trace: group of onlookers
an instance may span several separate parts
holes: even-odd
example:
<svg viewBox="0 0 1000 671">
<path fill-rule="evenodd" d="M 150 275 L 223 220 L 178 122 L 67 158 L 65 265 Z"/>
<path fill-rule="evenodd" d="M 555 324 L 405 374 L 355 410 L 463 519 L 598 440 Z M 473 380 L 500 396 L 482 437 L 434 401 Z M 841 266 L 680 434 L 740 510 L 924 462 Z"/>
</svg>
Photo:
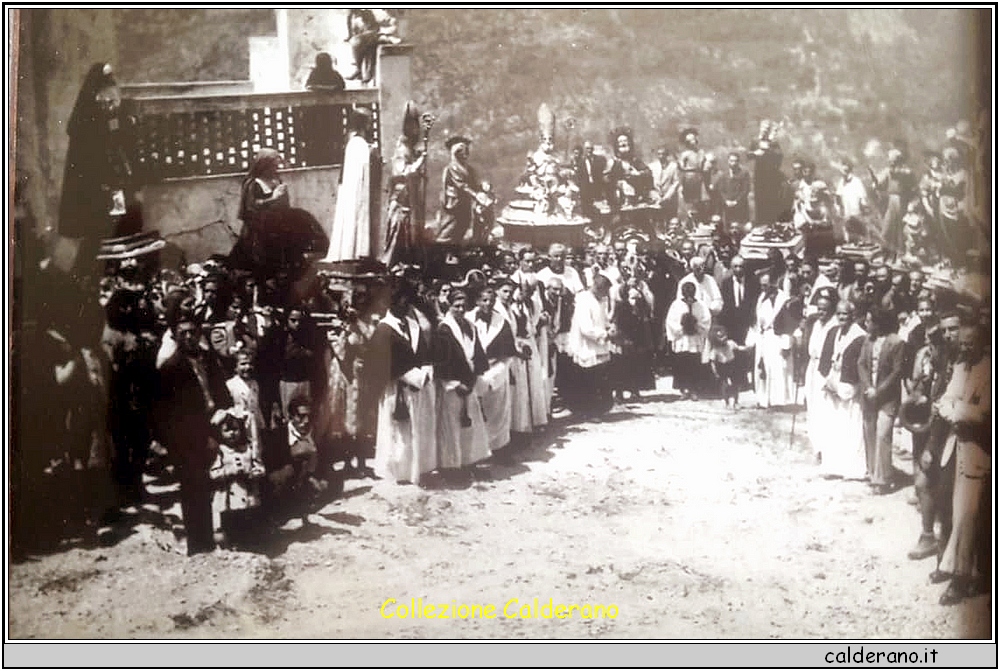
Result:
<svg viewBox="0 0 1000 671">
<path fill-rule="evenodd" d="M 975 592 L 988 572 L 989 407 L 988 312 L 967 311 L 945 294 L 928 290 L 921 263 L 942 258 L 961 266 L 973 215 L 960 162 L 977 160 L 980 145 L 953 132 L 941 166 L 933 158 L 919 182 L 905 165 L 905 147 L 893 147 L 885 174 L 872 174 L 878 208 L 847 160 L 834 198 L 806 160 L 794 162 L 792 179 L 783 176 L 775 126 L 765 123 L 749 151 L 756 165 L 751 179 L 734 151 L 722 172 L 699 146 L 697 129 L 684 129 L 676 158 L 661 150 L 650 167 L 641 162 L 629 129 L 615 129 L 613 157 L 598 156 L 589 142 L 579 148 L 570 167 L 584 214 L 594 215 L 601 199 L 617 214 L 636 206 L 654 206 L 654 232 L 637 230 L 576 248 L 557 243 L 547 248 L 487 245 L 494 197 L 468 162 L 471 139 L 451 136 L 434 245 L 424 229 L 428 118 L 408 103 L 404 132 L 393 160 L 386 241 L 375 241 L 379 157 L 367 140 L 371 120 L 353 114 L 332 229 L 291 205 L 277 152 L 262 147 L 242 185 L 239 212 L 245 229 L 230 255 L 176 269 L 159 269 L 156 245 L 116 257 L 101 282 L 100 309 L 91 309 L 89 256 L 100 244 L 88 229 L 80 269 L 72 277 L 51 271 L 51 258 L 27 256 L 23 265 L 24 328 L 17 333 L 20 370 L 41 370 L 19 397 L 21 421 L 14 450 L 15 539 L 22 543 L 43 523 L 31 517 L 51 491 L 39 483 L 56 476 L 89 521 L 106 534 L 125 511 L 150 503 L 145 481 L 151 462 L 167 458 L 177 480 L 188 554 L 210 551 L 218 541 L 255 544 L 280 522 L 308 513 L 348 477 L 378 477 L 424 485 L 432 475 L 482 477 L 482 465 L 566 412 L 593 418 L 627 397 L 636 402 L 669 370 L 682 399 L 716 396 L 735 409 L 743 392 L 752 389 L 758 408 L 807 405 L 810 437 L 824 473 L 868 480 L 877 492 L 891 491 L 897 479 L 892 463 L 893 428 L 900 420 L 912 433 L 917 498 L 923 526 L 913 558 L 940 554 L 932 581 L 951 580 L 941 602 L 951 604 Z M 831 239 L 879 240 L 887 253 L 873 257 L 806 248 L 807 255 L 773 250 L 765 261 L 738 254 L 750 220 L 765 225 L 788 222 L 804 233 L 840 226 Z M 108 69 L 95 67 L 80 113 L 99 126 L 120 110 L 103 92 L 116 90 Z M 71 174 L 72 193 L 92 191 L 88 174 Z M 371 32 L 368 17 L 353 13 L 359 36 Z M 114 203 L 120 226 L 135 210 Z M 370 78 L 370 64 L 360 55 L 358 78 Z M 325 275 L 310 264 L 325 252 Z M 108 219 L 108 209 L 96 208 L 91 220 Z M 551 145 L 536 162 L 553 161 Z"/>
<path fill-rule="evenodd" d="M 937 555 L 938 567 L 931 575 L 932 582 L 950 581 L 941 604 L 957 602 L 982 590 L 991 570 L 989 556 L 992 523 L 987 486 L 990 469 L 989 313 L 922 286 L 922 273 L 900 281 L 898 290 L 886 280 L 885 266 L 877 266 L 875 293 L 857 295 L 851 285 L 832 284 L 817 291 L 811 318 L 807 319 L 801 337 L 809 357 L 803 380 L 810 438 L 822 472 L 830 476 L 867 480 L 875 493 L 882 494 L 897 490 L 900 475 L 892 465 L 894 429 L 899 423 L 911 433 L 915 499 L 921 518 L 921 535 L 908 557 L 915 560 Z"/>
</svg>

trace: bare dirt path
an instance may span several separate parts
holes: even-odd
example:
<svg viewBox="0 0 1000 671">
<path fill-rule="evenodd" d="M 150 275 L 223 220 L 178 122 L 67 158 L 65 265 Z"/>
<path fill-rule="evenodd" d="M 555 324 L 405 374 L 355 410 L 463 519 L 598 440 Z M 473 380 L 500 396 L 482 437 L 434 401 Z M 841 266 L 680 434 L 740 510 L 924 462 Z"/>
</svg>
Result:
<svg viewBox="0 0 1000 671">
<path fill-rule="evenodd" d="M 345 497 L 326 506 L 307 528 L 287 527 L 271 556 L 229 551 L 187 559 L 169 531 L 141 523 L 134 534 L 111 548 L 74 549 L 13 564 L 10 569 L 10 635 L 15 638 L 576 638 L 957 638 L 990 636 L 990 597 L 981 596 L 949 609 L 936 603 L 944 587 L 927 584 L 934 559 L 914 563 L 904 556 L 920 530 L 909 487 L 883 497 L 872 496 L 864 484 L 818 478 L 807 442 L 801 434 L 789 445 L 790 414 L 750 409 L 727 411 L 716 401 L 677 401 L 661 390 L 638 403 L 621 404 L 599 422 L 557 424 L 503 463 L 490 466 L 490 477 L 423 489 L 380 481 L 348 480 Z M 495 604 L 496 619 L 384 619 L 378 609 L 390 597 L 407 606 L 413 598 L 428 603 Z M 501 611 L 512 598 L 530 604 L 537 597 L 540 603 L 616 605 L 615 619 L 508 619 Z"/>
</svg>

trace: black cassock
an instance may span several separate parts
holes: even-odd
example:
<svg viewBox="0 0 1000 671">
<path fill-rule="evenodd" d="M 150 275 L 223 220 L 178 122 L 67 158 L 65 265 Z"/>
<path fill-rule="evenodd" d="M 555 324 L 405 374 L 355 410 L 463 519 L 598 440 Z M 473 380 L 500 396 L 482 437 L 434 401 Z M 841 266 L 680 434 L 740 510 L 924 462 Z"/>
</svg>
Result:
<svg viewBox="0 0 1000 671">
<path fill-rule="evenodd" d="M 612 388 L 631 391 L 655 389 L 655 381 L 653 359 L 654 344 L 650 308 L 643 299 L 634 307 L 625 300 L 620 300 L 615 305 L 613 320 L 617 330 L 622 352 L 613 356 L 611 375 Z"/>
</svg>

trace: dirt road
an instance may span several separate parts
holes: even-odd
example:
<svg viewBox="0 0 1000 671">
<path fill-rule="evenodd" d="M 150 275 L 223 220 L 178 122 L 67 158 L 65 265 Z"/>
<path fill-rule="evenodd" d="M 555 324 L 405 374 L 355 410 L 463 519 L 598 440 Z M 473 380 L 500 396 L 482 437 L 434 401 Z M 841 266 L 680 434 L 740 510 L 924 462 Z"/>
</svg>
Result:
<svg viewBox="0 0 1000 671">
<path fill-rule="evenodd" d="M 990 636 L 990 598 L 983 595 L 954 608 L 937 604 L 944 586 L 927 583 L 935 560 L 909 561 L 905 555 L 920 529 L 909 486 L 884 497 L 871 496 L 865 484 L 818 478 L 807 442 L 801 434 L 789 445 L 790 414 L 752 409 L 726 411 L 718 401 L 681 401 L 661 390 L 587 425 L 559 422 L 519 452 L 465 482 L 438 482 L 428 489 L 362 480 L 348 480 L 344 497 L 323 508 L 308 527 L 287 526 L 269 555 L 224 551 L 188 559 L 170 530 L 146 522 L 113 548 L 74 548 L 11 565 L 10 634 L 15 638 L 285 638 L 805 638 L 957 638 Z M 417 598 L 424 604 L 494 604 L 497 617 L 460 619 L 383 618 L 379 608 L 390 598 L 387 614 Z M 537 598 L 540 603 L 616 606 L 616 618 L 581 619 L 577 610 L 568 619 L 505 618 L 504 607 L 516 598 L 512 612 Z M 897 456 L 897 465 L 909 473 L 909 463 Z"/>
</svg>

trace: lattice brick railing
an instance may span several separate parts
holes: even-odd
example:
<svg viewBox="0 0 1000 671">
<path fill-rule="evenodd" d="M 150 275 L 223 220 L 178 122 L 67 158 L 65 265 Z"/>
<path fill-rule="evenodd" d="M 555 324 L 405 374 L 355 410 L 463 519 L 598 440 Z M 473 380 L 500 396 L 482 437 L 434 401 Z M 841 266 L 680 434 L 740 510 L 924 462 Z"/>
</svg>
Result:
<svg viewBox="0 0 1000 671">
<path fill-rule="evenodd" d="M 130 99 L 138 121 L 135 155 L 136 168 L 142 180 L 147 183 L 169 179 L 246 173 L 255 154 L 261 147 L 272 147 L 283 155 L 286 168 L 338 165 L 342 163 L 348 111 L 353 107 L 366 108 L 371 112 L 375 124 L 373 136 L 377 143 L 379 135 L 378 93 L 374 90 L 358 90 L 331 94 L 304 92 L 260 94 L 208 95 L 180 97 L 134 97 Z"/>
</svg>

